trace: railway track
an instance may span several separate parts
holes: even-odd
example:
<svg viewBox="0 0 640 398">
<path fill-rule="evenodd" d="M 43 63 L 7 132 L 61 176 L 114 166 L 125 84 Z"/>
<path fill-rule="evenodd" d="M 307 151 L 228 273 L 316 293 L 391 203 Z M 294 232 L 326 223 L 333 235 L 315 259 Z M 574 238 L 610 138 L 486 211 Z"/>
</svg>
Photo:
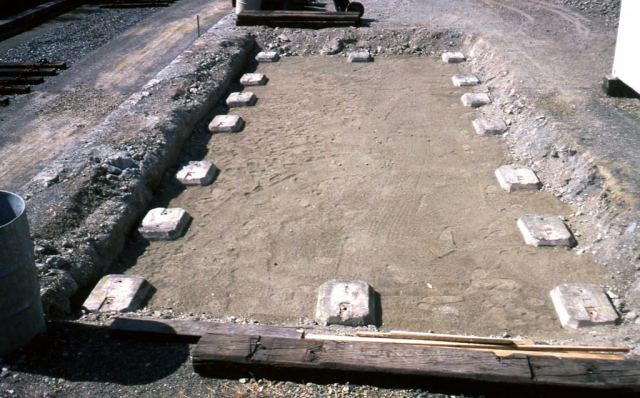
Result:
<svg viewBox="0 0 640 398">
<path fill-rule="evenodd" d="M 37 63 L 0 63 L 0 95 L 5 95 L 26 94 L 31 92 L 31 86 L 44 83 L 44 77 L 57 75 L 59 70 L 67 69 L 66 63 L 62 62 L 49 62 L 45 60 Z M 0 106 L 7 106 L 9 103 L 9 97 L 2 97 L 0 100 Z"/>
<path fill-rule="evenodd" d="M 133 8 L 156 7 L 167 7 L 179 0 L 115 0 L 109 2 L 105 4 L 101 4 L 99 8 Z"/>
</svg>

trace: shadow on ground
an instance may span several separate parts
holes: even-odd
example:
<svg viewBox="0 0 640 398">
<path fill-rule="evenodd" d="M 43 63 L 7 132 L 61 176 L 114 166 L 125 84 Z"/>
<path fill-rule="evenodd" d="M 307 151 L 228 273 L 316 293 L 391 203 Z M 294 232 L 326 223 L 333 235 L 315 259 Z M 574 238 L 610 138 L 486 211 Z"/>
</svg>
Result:
<svg viewBox="0 0 640 398">
<path fill-rule="evenodd" d="M 11 354 L 4 361 L 12 365 L 12 370 L 73 381 L 91 381 L 115 383 L 125 385 L 142 385 L 161 379 L 175 372 L 189 358 L 189 346 L 185 344 L 173 344 L 143 341 L 117 340 L 109 338 L 108 328 L 74 323 L 55 322 L 49 323 L 47 333 L 38 337 L 24 348 Z"/>
</svg>

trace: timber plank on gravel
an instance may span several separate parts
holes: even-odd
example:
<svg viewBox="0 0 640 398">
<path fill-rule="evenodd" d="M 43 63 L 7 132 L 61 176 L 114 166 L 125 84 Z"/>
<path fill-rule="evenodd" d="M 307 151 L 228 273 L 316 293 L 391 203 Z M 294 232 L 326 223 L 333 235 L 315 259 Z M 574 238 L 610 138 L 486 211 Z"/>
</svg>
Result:
<svg viewBox="0 0 640 398">
<path fill-rule="evenodd" d="M 207 334 L 203 336 L 193 352 L 193 360 L 194 370 L 201 375 L 217 375 L 221 372 L 226 375 L 230 372 L 235 375 L 262 372 L 271 373 L 275 372 L 290 373 L 295 369 L 296 376 L 303 370 L 323 371 L 331 370 L 344 372 L 345 376 L 366 373 L 376 377 L 406 374 L 417 376 L 456 377 L 472 380 L 511 381 L 529 382 L 531 378 L 529 366 L 526 356 L 518 355 L 507 358 L 498 358 L 491 353 L 466 350 L 459 350 L 378 343 L 367 343 L 312 340 L 254 335 Z"/>
<path fill-rule="evenodd" d="M 263 336 L 275 336 L 295 338 L 300 338 L 300 334 L 295 327 L 266 326 L 253 324 L 240 324 L 187 320 L 173 320 L 141 319 L 118 317 L 112 322 L 109 328 L 110 336 L 120 338 L 152 339 L 156 341 L 181 341 L 189 343 L 197 343 L 204 334 L 211 333 L 222 333 L 247 335 L 248 334 L 259 334 Z"/>
<path fill-rule="evenodd" d="M 581 387 L 586 386 L 594 388 L 626 390 L 630 392 L 640 392 L 640 362 L 631 360 L 623 361 L 598 361 L 578 359 L 574 360 L 569 360 L 547 357 L 531 357 L 529 361 L 537 383 L 548 385 Z"/>
<path fill-rule="evenodd" d="M 231 334 L 206 334 L 201 338 L 192 355 L 194 370 L 201 375 L 221 377 L 250 377 L 300 378 L 306 380 L 321 378 L 329 383 L 337 379 L 358 380 L 366 379 L 377 380 L 404 377 L 415 378 L 415 382 L 424 382 L 426 378 L 444 378 L 476 383 L 501 383 L 501 386 L 553 388 L 564 387 L 578 387 L 585 390 L 605 390 L 624 393 L 640 391 L 640 366 L 638 361 L 614 361 L 534 357 L 518 354 L 502 357 L 483 351 L 402 345 L 398 344 L 325 340 L 309 340 L 297 338 Z"/>
</svg>

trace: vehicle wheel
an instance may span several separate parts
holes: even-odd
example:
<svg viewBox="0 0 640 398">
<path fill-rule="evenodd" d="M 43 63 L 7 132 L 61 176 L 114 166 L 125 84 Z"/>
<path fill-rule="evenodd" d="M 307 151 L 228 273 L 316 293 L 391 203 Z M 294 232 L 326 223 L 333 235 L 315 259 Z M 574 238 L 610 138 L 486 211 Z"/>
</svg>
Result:
<svg viewBox="0 0 640 398">
<path fill-rule="evenodd" d="M 358 12 L 360 17 L 362 17 L 364 13 L 364 5 L 358 2 L 350 2 L 347 7 L 345 11 L 354 12 Z"/>
</svg>

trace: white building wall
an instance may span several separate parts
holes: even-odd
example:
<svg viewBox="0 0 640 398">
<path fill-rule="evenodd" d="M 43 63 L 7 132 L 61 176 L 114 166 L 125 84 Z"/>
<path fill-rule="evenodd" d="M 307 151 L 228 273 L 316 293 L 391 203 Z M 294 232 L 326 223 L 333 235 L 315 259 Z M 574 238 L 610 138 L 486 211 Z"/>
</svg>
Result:
<svg viewBox="0 0 640 398">
<path fill-rule="evenodd" d="M 640 93 L 640 0 L 622 0 L 620 21 L 614 60 L 613 75 L 632 88 L 636 91 Z"/>
</svg>

